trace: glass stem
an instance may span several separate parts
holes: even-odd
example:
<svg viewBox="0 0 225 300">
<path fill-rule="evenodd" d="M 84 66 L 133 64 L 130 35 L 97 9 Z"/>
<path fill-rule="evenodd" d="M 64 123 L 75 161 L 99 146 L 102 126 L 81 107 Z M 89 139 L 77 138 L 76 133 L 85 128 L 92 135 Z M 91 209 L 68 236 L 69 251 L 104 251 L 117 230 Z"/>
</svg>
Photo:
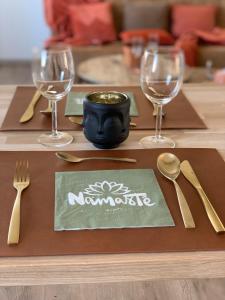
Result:
<svg viewBox="0 0 225 300">
<path fill-rule="evenodd" d="M 156 140 L 159 140 L 161 137 L 161 133 L 162 117 L 162 105 L 158 105 L 157 103 L 157 109 L 156 124 L 155 136 Z"/>
<path fill-rule="evenodd" d="M 53 137 L 57 137 L 58 136 L 57 125 L 57 101 L 52 101 L 52 135 Z"/>
</svg>

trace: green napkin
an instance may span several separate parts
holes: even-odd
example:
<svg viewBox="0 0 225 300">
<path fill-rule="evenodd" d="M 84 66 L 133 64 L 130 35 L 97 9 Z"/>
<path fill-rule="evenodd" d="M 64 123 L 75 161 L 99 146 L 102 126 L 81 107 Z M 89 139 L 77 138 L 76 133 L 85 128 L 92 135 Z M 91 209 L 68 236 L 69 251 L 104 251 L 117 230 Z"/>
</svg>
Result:
<svg viewBox="0 0 225 300">
<path fill-rule="evenodd" d="M 83 100 L 86 94 L 85 92 L 70 92 L 67 97 L 67 99 L 65 111 L 65 116 L 75 116 L 77 115 L 82 116 L 83 114 Z M 136 104 L 133 93 L 129 92 L 123 92 L 126 94 L 130 97 L 131 102 L 130 111 L 130 116 L 138 116 L 138 112 Z"/>
<path fill-rule="evenodd" d="M 133 170 L 114 170 L 92 171 L 64 172 L 59 172 L 55 174 L 55 220 L 54 229 L 57 231 L 68 230 L 91 229 L 102 228 L 100 229 L 113 228 L 138 227 L 153 227 L 174 226 L 173 220 L 155 176 L 153 170 L 141 169 Z"/>
</svg>

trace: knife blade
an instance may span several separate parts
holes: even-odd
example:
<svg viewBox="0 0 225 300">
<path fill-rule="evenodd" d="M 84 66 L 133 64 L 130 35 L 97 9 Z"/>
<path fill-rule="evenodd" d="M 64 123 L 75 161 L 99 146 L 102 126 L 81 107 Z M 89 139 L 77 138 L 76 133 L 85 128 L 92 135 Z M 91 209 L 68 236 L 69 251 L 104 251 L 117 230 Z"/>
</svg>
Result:
<svg viewBox="0 0 225 300">
<path fill-rule="evenodd" d="M 181 171 L 184 176 L 193 186 L 197 191 L 202 201 L 208 217 L 213 227 L 217 233 L 225 231 L 225 228 L 222 222 L 216 212 L 207 196 L 204 191 L 189 161 L 185 160 L 180 164 L 180 167 Z"/>
<path fill-rule="evenodd" d="M 32 99 L 25 111 L 21 117 L 19 121 L 21 122 L 19 123 L 24 123 L 28 121 L 32 118 L 34 114 L 34 110 L 35 106 L 39 100 L 41 96 L 41 95 L 40 91 L 37 90 L 32 98 Z"/>
</svg>

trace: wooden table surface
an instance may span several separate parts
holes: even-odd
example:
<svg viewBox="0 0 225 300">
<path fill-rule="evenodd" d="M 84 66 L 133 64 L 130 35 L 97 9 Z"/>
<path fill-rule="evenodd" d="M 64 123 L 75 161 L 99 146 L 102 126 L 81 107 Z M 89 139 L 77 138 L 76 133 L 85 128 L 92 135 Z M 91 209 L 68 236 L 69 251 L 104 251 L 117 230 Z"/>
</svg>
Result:
<svg viewBox="0 0 225 300">
<path fill-rule="evenodd" d="M 6 258 L 0 258 L 0 286 L 15 286 L 65 284 L 77 284 L 131 282 L 160 279 L 195 278 L 225 278 L 225 251 L 218 252 L 196 252 L 174 253 L 134 254 L 110 255 L 89 255 L 42 257 Z M 171 137 L 177 141 L 177 147 L 207 147 L 217 148 L 225 160 L 225 87 L 212 85 L 198 85 L 190 84 L 183 86 L 183 91 L 208 126 L 208 130 L 172 130 L 166 131 Z M 37 143 L 38 132 L 0 132 L 0 150 L 10 150 L 14 151 L 23 150 L 39 150 L 43 151 L 50 150 Z M 15 86 L 0 86 L 0 123 L 2 122 L 15 90 Z M 138 142 L 141 137 L 145 136 L 153 132 L 145 130 L 146 131 L 132 131 L 127 141 L 119 147 L 120 149 L 129 148 L 133 149 L 142 147 Z M 82 132 L 72 132 L 76 141 L 64 149 L 68 150 L 96 149 L 85 139 Z"/>
</svg>

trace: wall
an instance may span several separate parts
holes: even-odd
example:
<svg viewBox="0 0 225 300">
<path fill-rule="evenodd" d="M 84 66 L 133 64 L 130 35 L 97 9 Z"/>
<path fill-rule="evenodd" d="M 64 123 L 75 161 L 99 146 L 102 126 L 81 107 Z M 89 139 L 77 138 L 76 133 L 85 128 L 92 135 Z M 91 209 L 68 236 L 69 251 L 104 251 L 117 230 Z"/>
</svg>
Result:
<svg viewBox="0 0 225 300">
<path fill-rule="evenodd" d="M 32 48 L 35 46 L 41 47 L 43 45 L 44 41 L 49 35 L 49 31 L 47 26 L 44 21 L 43 4 L 43 0 L 0 0 L 0 60 L 29 60 L 32 56 Z"/>
</svg>

